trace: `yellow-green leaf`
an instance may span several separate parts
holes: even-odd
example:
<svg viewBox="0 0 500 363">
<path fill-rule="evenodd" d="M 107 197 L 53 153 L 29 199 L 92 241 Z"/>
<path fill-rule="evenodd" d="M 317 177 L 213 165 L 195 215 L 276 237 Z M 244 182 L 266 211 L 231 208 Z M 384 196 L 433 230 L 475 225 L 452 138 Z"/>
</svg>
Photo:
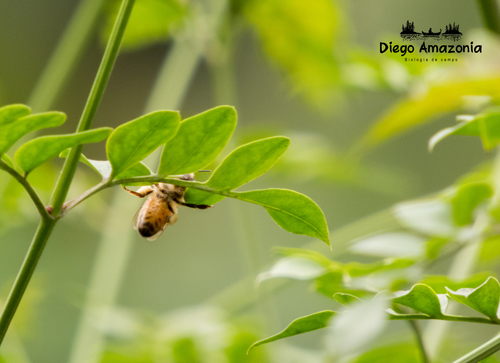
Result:
<svg viewBox="0 0 500 363">
<path fill-rule="evenodd" d="M 110 134 L 112 130 L 111 128 L 101 128 L 73 134 L 49 136 L 41 137 L 28 142 L 19 148 L 15 155 L 15 162 L 27 173 L 43 163 L 59 155 L 63 150 L 82 144 L 99 142 L 107 138 Z"/>
</svg>

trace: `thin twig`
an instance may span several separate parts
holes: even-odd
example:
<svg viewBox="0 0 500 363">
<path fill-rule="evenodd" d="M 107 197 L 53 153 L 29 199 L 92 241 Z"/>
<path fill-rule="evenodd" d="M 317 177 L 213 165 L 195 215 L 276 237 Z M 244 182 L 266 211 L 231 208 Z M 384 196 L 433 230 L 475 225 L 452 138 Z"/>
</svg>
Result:
<svg viewBox="0 0 500 363">
<path fill-rule="evenodd" d="M 414 320 L 408 320 L 408 322 L 410 326 L 413 331 L 420 351 L 422 363 L 429 363 L 430 361 L 426 351 L 422 335 L 422 332 L 419 324 L 418 321 Z"/>
<path fill-rule="evenodd" d="M 7 165 L 4 161 L 0 159 L 0 169 L 4 170 L 17 180 L 24 188 L 27 192 L 34 203 L 40 215 L 44 219 L 54 219 L 48 212 L 45 206 L 36 192 L 26 178 L 25 178 L 14 169 Z"/>
</svg>

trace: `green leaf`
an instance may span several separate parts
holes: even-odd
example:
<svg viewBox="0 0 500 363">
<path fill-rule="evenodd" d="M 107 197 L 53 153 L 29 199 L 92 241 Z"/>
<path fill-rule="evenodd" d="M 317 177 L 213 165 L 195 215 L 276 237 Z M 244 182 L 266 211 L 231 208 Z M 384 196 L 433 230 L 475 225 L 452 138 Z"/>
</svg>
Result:
<svg viewBox="0 0 500 363">
<path fill-rule="evenodd" d="M 486 110 L 478 115 L 458 124 L 458 125 L 444 129 L 435 134 L 429 141 L 429 150 L 432 150 L 438 142 L 451 135 L 479 136 L 481 139 L 485 150 L 489 150 L 500 144 L 500 107 L 494 107 Z"/>
<path fill-rule="evenodd" d="M 388 300 L 381 298 L 367 300 L 354 302 L 341 314 L 336 315 L 331 321 L 327 329 L 325 342 L 327 352 L 334 358 L 330 361 L 337 362 L 341 361 L 340 357 L 346 357 L 358 354 L 367 349 L 374 340 L 379 337 L 387 322 L 387 312 Z"/>
<path fill-rule="evenodd" d="M 240 193 L 234 193 L 238 199 L 260 205 L 264 207 L 279 226 L 288 231 L 295 234 L 299 234 L 317 238 L 325 242 L 329 245 L 329 233 L 327 223 L 324 214 L 318 205 L 308 197 L 304 195 L 294 191 L 283 189 L 268 189 L 264 190 L 258 190 Z"/>
<path fill-rule="evenodd" d="M 446 246 L 450 241 L 451 240 L 446 238 L 434 237 L 436 238 L 432 238 L 426 242 L 426 256 L 429 260 L 433 260 L 437 258 L 440 254 L 444 246 Z"/>
<path fill-rule="evenodd" d="M 451 280 L 448 276 L 440 275 L 432 275 L 427 277 L 420 281 L 420 283 L 430 286 L 437 294 L 447 294 L 447 288 L 454 289 L 458 289 L 466 287 L 474 288 L 483 283 L 491 274 L 484 272 L 480 272 L 482 273 L 477 273 L 471 276 L 466 279 L 456 280 Z"/>
<path fill-rule="evenodd" d="M 395 257 L 418 258 L 425 254 L 424 238 L 409 233 L 401 232 L 390 232 L 381 234 L 369 236 L 353 242 L 349 247 L 350 251 L 357 254 L 382 257 Z"/>
<path fill-rule="evenodd" d="M 194 172 L 205 167 L 216 158 L 223 149 L 229 140 L 236 126 L 236 112 L 233 107 L 225 106 L 220 106 L 194 116 L 183 121 L 180 125 L 179 130 L 173 139 L 165 145 L 161 159 L 158 174 L 165 176 L 175 174 L 186 174 Z"/>
<path fill-rule="evenodd" d="M 252 349 L 260 345 L 269 343 L 278 340 L 297 335 L 320 329 L 324 328 L 327 326 L 330 319 L 335 313 L 334 311 L 326 310 L 302 317 L 299 318 L 291 322 L 284 330 L 277 334 L 262 340 L 256 342 L 249 347 L 248 352 Z"/>
<path fill-rule="evenodd" d="M 106 160 L 105 161 L 89 159 L 82 154 L 81 153 L 79 161 L 83 163 L 91 168 L 98 173 L 105 179 L 109 177 L 111 173 L 112 169 L 110 162 Z M 151 172 L 149 168 L 141 162 L 135 165 L 118 175 L 115 179 L 123 179 L 138 176 L 142 176 L 151 175 Z M 68 157 L 69 149 L 65 149 L 58 157 L 64 158 Z M 125 185 L 149 185 L 152 183 L 149 182 L 145 183 L 138 183 L 122 184 Z"/>
<path fill-rule="evenodd" d="M 45 128 L 56 127 L 61 125 L 66 121 L 66 116 L 64 113 L 56 112 L 50 112 L 48 113 L 36 114 L 18 119 L 14 122 L 2 126 L 0 134 L 0 154 L 2 154 L 9 150 L 12 146 L 17 141 L 29 132 Z"/>
<path fill-rule="evenodd" d="M 468 306 L 486 316 L 493 321 L 500 323 L 500 319 L 498 318 L 497 313 L 500 301 L 500 285 L 497 279 L 493 277 L 489 277 L 484 283 L 475 289 L 469 288 L 462 288 L 457 291 L 454 291 L 447 288 L 448 296 L 449 296 L 458 302 Z"/>
<path fill-rule="evenodd" d="M 406 343 L 394 344 L 394 343 L 387 346 L 380 347 L 376 347 L 372 350 L 365 353 L 353 361 L 352 363 L 385 363 L 389 362 L 400 363 L 420 363 L 422 362 L 420 353 L 416 346 L 413 342 L 404 342 Z"/>
<path fill-rule="evenodd" d="M 331 98 L 333 88 L 339 85 L 343 75 L 339 69 L 338 60 L 335 54 L 341 35 L 345 28 L 342 19 L 342 12 L 338 1 L 322 0 L 307 2 L 300 0 L 289 0 L 285 3 L 280 0 L 255 0 L 253 1 L 240 1 L 244 6 L 243 12 L 247 19 L 256 29 L 264 49 L 269 57 L 286 71 L 291 82 L 296 90 L 305 94 L 309 100 L 320 106 L 324 106 Z"/>
<path fill-rule="evenodd" d="M 459 226 L 467 225 L 473 221 L 473 214 L 477 206 L 486 199 L 491 197 L 493 193 L 492 187 L 487 183 L 480 182 L 476 183 L 472 183 L 461 185 L 452 199 L 453 213 L 454 222 Z"/>
<path fill-rule="evenodd" d="M 186 4 L 181 1 L 171 0 L 142 0 L 136 2 L 128 23 L 123 39 L 122 46 L 123 50 L 133 50 L 160 42 L 164 42 L 169 39 L 172 28 L 180 24 L 182 20 L 186 15 Z M 105 26 L 101 35 L 104 44 L 108 40 L 120 6 L 121 1 L 115 0 L 108 1 L 108 9 Z"/>
<path fill-rule="evenodd" d="M 499 76 L 494 77 L 474 76 L 458 74 L 454 77 L 450 77 L 443 81 L 439 80 L 429 84 L 423 92 L 410 92 L 410 96 L 394 105 L 389 110 L 385 112 L 363 138 L 362 142 L 363 146 L 371 147 L 417 126 L 425 123 L 444 114 L 458 109 L 464 105 L 464 96 L 479 95 L 498 95 Z"/>
<path fill-rule="evenodd" d="M 13 122 L 22 117 L 28 116 L 31 112 L 31 109 L 27 106 L 20 104 L 14 104 L 6 106 L 0 108 L 0 126 L 3 130 L 3 127 Z"/>
<path fill-rule="evenodd" d="M 99 142 L 105 139 L 111 134 L 112 130 L 111 128 L 101 128 L 73 134 L 50 136 L 48 136 L 37 138 L 28 142 L 19 148 L 15 155 L 15 162 L 27 173 L 29 172 L 38 166 L 60 154 L 63 150 L 82 144 Z"/>
<path fill-rule="evenodd" d="M 2 154 L 0 157 L 7 165 L 13 169 L 15 169 L 15 166 L 11 158 L 6 154 Z"/>
<path fill-rule="evenodd" d="M 318 277 L 329 271 L 323 266 L 310 259 L 292 256 L 288 256 L 279 260 L 273 265 L 271 269 L 265 272 L 261 273 L 257 276 L 256 283 L 259 284 L 266 279 L 275 278 L 287 278 L 299 280 L 310 280 Z"/>
<path fill-rule="evenodd" d="M 289 146 L 290 140 L 285 137 L 270 137 L 240 146 L 228 155 L 206 183 L 207 186 L 222 191 L 229 191 L 237 188 L 262 175 L 272 167 Z M 188 189 L 186 193 L 186 200 L 190 203 L 212 205 L 224 199 L 224 196 L 210 194 L 210 193 L 198 190 Z"/>
<path fill-rule="evenodd" d="M 393 209 L 393 214 L 402 225 L 413 230 L 430 236 L 443 237 L 445 238 L 455 236 L 458 231 L 458 229 L 453 220 L 453 216 L 451 204 L 437 198 L 435 199 L 426 199 L 404 202 L 396 205 Z"/>
<path fill-rule="evenodd" d="M 354 302 L 358 302 L 361 301 L 358 297 L 347 293 L 342 293 L 338 292 L 333 295 L 333 298 L 341 304 L 344 305 L 349 305 Z"/>
<path fill-rule="evenodd" d="M 485 239 L 482 243 L 480 255 L 480 259 L 484 262 L 486 262 L 490 265 L 496 266 L 497 260 L 500 256 L 500 248 L 498 248 L 500 245 L 500 235 L 489 236 L 486 240 Z"/>
<path fill-rule="evenodd" d="M 396 292 L 396 297 L 393 301 L 399 304 L 404 305 L 429 316 L 435 318 L 443 317 L 447 304 L 447 299 L 445 295 L 437 295 L 429 286 L 422 284 L 415 284 L 410 291 L 402 291 Z"/>
<path fill-rule="evenodd" d="M 113 170 L 111 176 L 115 177 L 129 168 L 141 161 L 160 146 L 166 143 L 174 137 L 179 127 L 180 120 L 180 116 L 178 112 L 170 111 L 156 111 L 126 123 L 116 128 L 110 136 L 106 145 L 107 154 Z"/>
<path fill-rule="evenodd" d="M 123 172 L 114 178 L 117 179 L 124 179 L 139 176 L 147 176 L 152 174 L 150 169 L 144 164 L 141 162 L 137 164 L 136 164 Z M 151 182 L 137 182 L 135 183 L 126 183 L 120 185 L 130 186 L 151 185 Z"/>
</svg>

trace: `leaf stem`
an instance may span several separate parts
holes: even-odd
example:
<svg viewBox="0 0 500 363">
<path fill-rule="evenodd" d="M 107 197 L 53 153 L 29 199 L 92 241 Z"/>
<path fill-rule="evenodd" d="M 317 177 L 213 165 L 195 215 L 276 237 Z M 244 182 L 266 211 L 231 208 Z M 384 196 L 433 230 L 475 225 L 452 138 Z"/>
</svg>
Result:
<svg viewBox="0 0 500 363">
<path fill-rule="evenodd" d="M 121 7 L 119 12 L 101 63 L 96 76 L 81 118 L 77 128 L 77 132 L 89 130 L 107 84 L 114 64 L 117 57 L 120 46 L 135 0 L 123 0 Z M 52 197 L 53 215 L 57 218 L 61 212 L 64 201 L 66 197 L 78 163 L 84 145 L 80 145 L 71 149 L 65 163 L 59 179 L 56 185 L 54 193 Z"/>
<path fill-rule="evenodd" d="M 480 9 L 486 28 L 497 34 L 500 34 L 500 20 L 499 11 L 498 7 L 497 0 L 478 0 L 478 5 Z"/>
<path fill-rule="evenodd" d="M 421 314 L 400 314 L 396 315 L 390 315 L 390 320 L 430 320 L 449 321 L 466 322 L 479 323 L 493 325 L 497 325 L 499 324 L 487 318 L 477 317 L 469 317 L 454 315 L 444 315 L 438 318 L 436 318 Z"/>
<path fill-rule="evenodd" d="M 0 169 L 4 170 L 17 180 L 25 189 L 31 198 L 35 205 L 42 219 L 54 219 L 48 212 L 45 207 L 43 203 L 29 182 L 20 174 L 0 159 Z"/>
<path fill-rule="evenodd" d="M 429 363 L 430 361 L 426 351 L 422 335 L 422 332 L 419 324 L 418 321 L 414 320 L 408 320 L 408 322 L 410 326 L 413 331 L 420 351 L 421 359 L 422 363 Z"/>
<path fill-rule="evenodd" d="M 64 204 L 62 215 L 66 214 L 70 210 L 82 202 L 86 199 L 100 191 L 110 187 L 123 184 L 142 183 L 148 183 L 153 184 L 161 182 L 200 190 L 219 195 L 248 202 L 259 205 L 264 206 L 263 204 L 244 198 L 238 193 L 210 188 L 204 182 L 188 181 L 183 180 L 173 177 L 165 177 L 157 175 L 148 176 L 132 177 L 123 179 L 119 179 L 111 181 L 105 180 L 72 200 Z M 271 208 L 273 207 L 265 206 Z"/>
<path fill-rule="evenodd" d="M 486 343 L 465 355 L 458 359 L 452 363 L 475 363 L 479 362 L 493 354 L 499 350 L 500 344 L 500 334 L 499 334 Z"/>
<path fill-rule="evenodd" d="M 21 299 L 27 287 L 36 265 L 42 253 L 46 243 L 56 222 L 56 220 L 48 218 L 42 218 L 39 226 L 33 239 L 33 241 L 23 263 L 20 271 L 16 279 L 4 306 L 0 319 L 0 345 L 3 340 Z"/>
<path fill-rule="evenodd" d="M 72 149 L 65 163 L 52 197 L 53 204 L 52 214 L 55 219 L 42 217 L 41 221 L 25 259 L 4 307 L 0 319 L 0 344 L 1 344 L 34 271 L 48 239 L 57 221 L 60 217 L 60 213 L 75 172 L 83 145 Z M 110 75 L 131 12 L 134 4 L 135 0 L 123 0 L 122 4 L 95 80 L 77 130 L 79 132 L 89 129 Z M 44 204 L 38 203 L 38 207 Z"/>
</svg>

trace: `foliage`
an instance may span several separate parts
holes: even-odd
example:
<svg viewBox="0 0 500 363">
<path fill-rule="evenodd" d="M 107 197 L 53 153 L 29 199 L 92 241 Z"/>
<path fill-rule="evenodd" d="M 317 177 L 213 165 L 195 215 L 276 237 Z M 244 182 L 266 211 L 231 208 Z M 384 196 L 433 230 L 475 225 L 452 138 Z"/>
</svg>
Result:
<svg viewBox="0 0 500 363">
<path fill-rule="evenodd" d="M 322 328 L 328 328 L 327 352 L 334 358 L 356 356 L 366 349 L 365 345 L 379 335 L 384 326 L 381 322 L 380 314 L 383 301 L 390 301 L 392 308 L 386 310 L 386 320 L 439 320 L 499 324 L 500 286 L 497 278 L 490 276 L 478 282 L 478 277 L 460 282 L 453 282 L 446 278 L 424 278 L 426 271 L 439 259 L 450 254 L 454 255 L 469 244 L 482 242 L 496 237 L 497 185 L 495 181 L 496 171 L 489 166 L 479 168 L 458 180 L 456 184 L 434 197 L 424 200 L 402 203 L 392 208 L 393 215 L 400 223 L 400 230 L 379 232 L 351 242 L 347 247 L 349 253 L 379 258 L 374 261 L 359 263 L 355 262 L 343 263 L 329 259 L 318 252 L 299 249 L 280 249 L 286 256 L 280 259 L 268 272 L 261 274 L 259 281 L 275 278 L 284 278 L 313 281 L 316 291 L 325 295 L 344 306 L 342 315 L 334 311 L 323 311 L 299 318 L 280 333 L 254 343 L 252 347 Z M 471 133 L 491 143 L 496 132 L 496 108 L 472 118 L 479 121 L 481 132 Z M 450 299 L 474 310 L 485 317 L 454 315 L 446 311 Z M 413 285 L 407 290 L 400 289 L 409 284 Z M 429 283 L 441 291 L 437 294 Z M 373 308 L 373 314 L 364 315 Z M 460 133 L 449 132 L 446 136 Z M 388 290 L 394 291 L 390 297 Z M 363 325 L 356 322 L 362 319 Z M 326 317 L 319 320 L 317 316 Z"/>
<path fill-rule="evenodd" d="M 170 111 L 157 111 L 124 124 L 112 131 L 108 128 L 97 129 L 68 135 L 44 136 L 28 142 L 17 150 L 15 160 L 17 165 L 26 173 L 70 148 L 84 143 L 97 142 L 107 138 L 106 149 L 110 161 L 93 161 L 83 156 L 79 159 L 103 175 L 101 189 L 117 184 L 154 183 L 165 179 L 174 184 L 180 181 L 167 175 L 171 172 L 191 173 L 211 163 L 228 142 L 236 123 L 236 111 L 230 107 L 219 107 L 180 122 L 180 114 Z M 274 137 L 253 142 L 238 148 L 228 155 L 206 183 L 191 183 L 186 197 L 187 203 L 202 204 L 214 204 L 227 196 L 263 206 L 281 227 L 293 233 L 316 237 L 329 244 L 327 224 L 322 212 L 314 202 L 302 194 L 282 189 L 272 189 L 235 193 L 231 191 L 266 173 L 290 144 L 286 137 Z M 4 124 L 9 120 L 10 134 L 3 134 L 2 138 L 11 145 L 27 132 L 54 125 L 51 119 L 56 116 L 63 118 L 62 114 L 47 113 L 36 117 L 15 119 L 16 115 L 24 115 L 28 107 L 15 105 L 0 109 L 0 115 L 4 115 Z M 141 161 L 163 144 L 168 144 L 168 151 L 164 151 L 158 175 L 150 175 L 150 171 Z M 84 193 L 73 202 L 68 202 L 67 211 L 96 191 Z M 5 156 L 5 162 L 0 165 L 11 173 L 17 173 L 11 160 Z M 13 134 L 19 136 L 15 140 Z"/>
</svg>

